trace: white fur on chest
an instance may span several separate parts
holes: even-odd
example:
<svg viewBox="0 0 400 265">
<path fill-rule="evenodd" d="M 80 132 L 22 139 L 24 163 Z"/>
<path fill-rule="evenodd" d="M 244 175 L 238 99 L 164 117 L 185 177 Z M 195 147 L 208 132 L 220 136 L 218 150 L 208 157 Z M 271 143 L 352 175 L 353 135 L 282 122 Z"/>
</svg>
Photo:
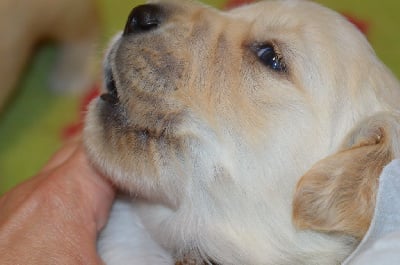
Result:
<svg viewBox="0 0 400 265">
<path fill-rule="evenodd" d="M 108 265 L 127 265 L 131 264 L 152 265 L 167 265 L 174 264 L 172 257 L 153 240 L 144 226 L 138 215 L 134 204 L 127 200 L 121 199 L 117 199 L 113 206 L 108 224 L 102 232 L 98 241 L 98 250 L 104 262 Z"/>
</svg>

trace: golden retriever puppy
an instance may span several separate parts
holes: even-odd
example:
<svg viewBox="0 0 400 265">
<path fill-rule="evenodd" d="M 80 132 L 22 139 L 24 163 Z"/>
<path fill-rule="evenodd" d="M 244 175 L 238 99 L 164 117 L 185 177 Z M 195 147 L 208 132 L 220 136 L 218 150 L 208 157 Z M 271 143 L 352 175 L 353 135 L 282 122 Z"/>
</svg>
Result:
<svg viewBox="0 0 400 265">
<path fill-rule="evenodd" d="M 78 90 L 88 86 L 94 77 L 90 75 L 92 68 L 91 58 L 95 50 L 94 43 L 98 35 L 99 23 L 95 0 L 0 0 L 0 32 L 1 36 L 0 45 L 0 78 L 2 82 L 0 90 L 0 112 L 16 85 L 23 70 L 30 58 L 35 47 L 42 41 L 54 41 L 60 44 L 60 52 L 50 80 L 50 86 L 56 90 L 63 90 L 68 89 Z"/>
<path fill-rule="evenodd" d="M 313 2 L 297 0 L 264 1 L 223 12 L 191 1 L 151 1 L 132 10 L 123 32 L 114 39 L 105 58 L 105 93 L 91 104 L 85 128 L 85 141 L 88 152 L 95 166 L 127 195 L 117 200 L 108 223 L 99 240 L 99 250 L 106 264 L 263 264 L 276 265 L 281 264 L 328 265 L 339 264 L 353 251 L 368 226 L 373 210 L 377 179 L 383 166 L 394 158 L 399 157 L 399 116 L 400 86 L 389 70 L 377 58 L 364 36 L 350 23 L 338 14 Z"/>
</svg>

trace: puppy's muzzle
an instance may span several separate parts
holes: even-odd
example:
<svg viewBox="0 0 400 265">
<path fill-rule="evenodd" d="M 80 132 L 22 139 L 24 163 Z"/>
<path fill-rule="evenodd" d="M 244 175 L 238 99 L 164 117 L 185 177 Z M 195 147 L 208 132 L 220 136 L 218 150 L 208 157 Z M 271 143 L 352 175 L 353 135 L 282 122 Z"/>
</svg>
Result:
<svg viewBox="0 0 400 265">
<path fill-rule="evenodd" d="M 125 36 L 136 33 L 143 33 L 154 29 L 161 25 L 165 17 L 165 13 L 162 8 L 158 5 L 152 4 L 147 4 L 145 5 L 141 5 L 134 8 L 129 15 L 127 23 L 125 27 L 123 35 Z"/>
<path fill-rule="evenodd" d="M 123 37 L 127 37 L 133 35 L 148 32 L 160 26 L 165 18 L 165 13 L 161 6 L 153 4 L 147 4 L 135 7 L 131 12 L 129 16 L 123 32 Z M 112 105 L 116 105 L 119 103 L 119 99 L 115 80 L 112 71 L 107 64 L 105 71 L 105 85 L 107 92 L 100 96 L 102 99 Z"/>
</svg>

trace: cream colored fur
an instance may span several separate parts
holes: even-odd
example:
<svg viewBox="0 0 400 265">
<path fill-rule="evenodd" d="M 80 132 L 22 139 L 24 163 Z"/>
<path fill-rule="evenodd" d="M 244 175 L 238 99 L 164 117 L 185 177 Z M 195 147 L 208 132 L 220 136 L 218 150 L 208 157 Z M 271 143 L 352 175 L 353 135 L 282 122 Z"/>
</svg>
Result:
<svg viewBox="0 0 400 265">
<path fill-rule="evenodd" d="M 339 180 L 332 184 L 322 185 L 302 194 L 301 188 L 314 183 L 314 177 L 303 178 L 296 191 L 296 182 L 313 166 L 339 152 L 355 146 L 382 145 L 383 155 L 370 165 L 377 174 L 369 176 L 377 178 L 382 165 L 399 156 L 398 117 L 400 90 L 398 82 L 376 56 L 365 38 L 356 28 L 337 13 L 311 2 L 298 0 L 263 1 L 223 13 L 191 1 L 154 1 L 165 11 L 162 23 L 158 27 L 147 32 L 116 36 L 105 58 L 105 71 L 113 77 L 119 100 L 114 104 L 100 98 L 91 104 L 85 128 L 85 140 L 88 152 L 95 166 L 107 175 L 114 184 L 129 196 L 118 200 L 107 227 L 99 241 L 99 249 L 107 264 L 170 264 L 189 259 L 200 265 L 204 260 L 217 264 L 322 265 L 340 264 L 355 248 L 365 228 L 364 223 L 349 229 L 346 215 L 335 216 L 337 227 L 313 225 L 319 221 L 329 219 L 337 207 L 334 198 L 332 204 L 312 206 L 320 212 L 307 214 L 307 199 L 326 200 L 325 186 L 342 185 Z M 276 71 L 263 64 L 254 52 L 254 45 L 271 43 L 286 66 L 286 71 Z M 347 165 L 355 165 L 350 178 L 363 178 L 359 157 L 370 152 L 347 153 L 336 167 L 344 173 Z M 346 198 L 341 207 L 359 207 L 352 197 Z M 372 209 L 376 184 L 368 191 L 373 198 L 367 201 Z M 324 211 L 324 206 L 333 207 L 331 211 Z M 323 173 L 326 166 L 317 169 Z M 370 211 L 365 218 L 368 224 Z"/>
</svg>

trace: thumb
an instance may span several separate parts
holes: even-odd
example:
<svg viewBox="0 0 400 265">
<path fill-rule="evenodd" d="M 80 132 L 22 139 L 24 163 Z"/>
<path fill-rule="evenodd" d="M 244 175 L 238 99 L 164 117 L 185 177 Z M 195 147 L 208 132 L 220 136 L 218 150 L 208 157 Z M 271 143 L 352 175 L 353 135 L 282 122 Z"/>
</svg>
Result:
<svg viewBox="0 0 400 265">
<path fill-rule="evenodd" d="M 108 217 L 115 195 L 115 190 L 111 183 L 90 164 L 86 153 L 82 145 L 78 145 L 76 149 L 66 161 L 66 162 L 54 170 L 64 172 L 63 175 L 71 180 L 71 181 L 79 183 L 81 193 L 84 194 L 82 203 L 93 213 L 93 221 L 95 219 L 97 231 L 99 231 L 103 228 L 107 221 Z"/>
</svg>

